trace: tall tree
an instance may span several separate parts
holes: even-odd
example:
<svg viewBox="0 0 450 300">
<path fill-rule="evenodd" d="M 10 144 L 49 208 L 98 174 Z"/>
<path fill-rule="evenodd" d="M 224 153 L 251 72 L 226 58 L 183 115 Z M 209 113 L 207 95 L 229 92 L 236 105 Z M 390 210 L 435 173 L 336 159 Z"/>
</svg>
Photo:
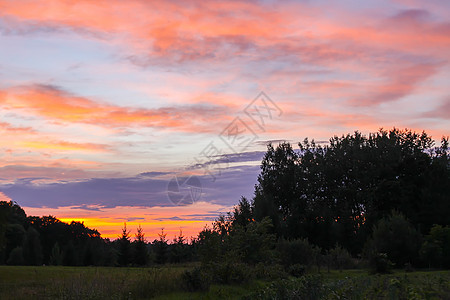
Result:
<svg viewBox="0 0 450 300">
<path fill-rule="evenodd" d="M 39 238 L 39 234 L 37 230 L 30 226 L 27 231 L 26 236 L 24 243 L 23 250 L 23 254 L 27 265 L 42 265 L 43 256 L 41 243 Z"/>
<path fill-rule="evenodd" d="M 119 249 L 119 254 L 118 261 L 119 265 L 124 266 L 126 266 L 133 261 L 131 259 L 130 242 L 130 232 L 127 230 L 126 223 L 124 223 L 124 227 L 122 229 L 122 233 L 118 241 Z"/>
<path fill-rule="evenodd" d="M 147 264 L 148 262 L 148 254 L 147 245 L 145 239 L 145 235 L 143 230 L 140 224 L 139 225 L 137 229 L 137 233 L 135 235 L 135 240 L 133 244 L 134 246 L 134 262 L 136 265 L 143 266 Z"/>
<path fill-rule="evenodd" d="M 159 238 L 154 240 L 153 243 L 153 249 L 154 247 L 156 258 L 155 256 L 156 263 L 161 264 L 163 264 L 167 262 L 168 256 L 168 240 L 166 239 L 167 233 L 164 233 L 164 229 L 162 229 L 160 234 L 159 232 L 158 236 Z"/>
<path fill-rule="evenodd" d="M 442 225 L 448 225 L 450 210 L 448 203 L 450 192 L 450 171 L 448 155 L 448 139 L 443 138 L 441 147 L 436 148 L 432 139 L 424 132 L 419 134 L 408 130 L 399 130 L 395 128 L 389 131 L 383 130 L 364 136 L 360 132 L 331 138 L 327 146 L 322 146 L 306 139 L 296 151 L 287 143 L 282 143 L 275 148 L 270 144 L 263 159 L 252 205 L 253 216 L 257 221 L 266 216 L 271 218 L 278 236 L 289 238 L 304 238 L 326 250 L 338 243 L 355 254 L 360 253 L 365 241 L 370 235 L 374 224 L 395 209 L 402 213 L 423 233 L 427 233 L 436 220 Z"/>
</svg>

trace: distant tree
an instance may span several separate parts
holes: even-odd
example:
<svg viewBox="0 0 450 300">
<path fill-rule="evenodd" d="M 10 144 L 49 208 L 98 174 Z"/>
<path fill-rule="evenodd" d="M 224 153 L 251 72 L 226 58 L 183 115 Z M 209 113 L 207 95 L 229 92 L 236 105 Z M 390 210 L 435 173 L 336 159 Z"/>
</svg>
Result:
<svg viewBox="0 0 450 300">
<path fill-rule="evenodd" d="M 22 247 L 25 239 L 26 232 L 24 228 L 21 224 L 15 223 L 11 224 L 7 224 L 6 229 L 6 253 L 10 253 L 13 249 L 18 247 Z"/>
<path fill-rule="evenodd" d="M 73 240 L 69 240 L 69 241 L 65 247 L 64 246 L 63 255 L 63 265 L 70 266 L 75 266 L 79 264 L 79 260 L 76 254 L 77 252 L 75 248 Z"/>
<path fill-rule="evenodd" d="M 145 235 L 141 226 L 140 224 L 137 229 L 137 232 L 135 236 L 135 241 L 133 242 L 134 248 L 134 263 L 137 265 L 142 266 L 147 265 L 149 257 L 148 252 L 147 245 L 145 239 Z"/>
<path fill-rule="evenodd" d="M 5 205 L 3 200 L 1 203 L 0 201 L 0 264 L 2 264 L 3 263 L 5 258 L 3 257 L 7 254 L 6 253 L 5 254 L 7 238 L 6 240 L 7 220 L 7 209 Z"/>
<path fill-rule="evenodd" d="M 25 261 L 23 255 L 23 248 L 21 247 L 15 247 L 10 253 L 7 262 L 8 265 L 24 265 L 25 263 Z"/>
<path fill-rule="evenodd" d="M 61 265 L 63 261 L 63 255 L 60 249 L 58 242 L 56 242 L 53 247 L 52 250 L 50 258 L 50 264 L 53 265 Z"/>
<path fill-rule="evenodd" d="M 199 233 L 196 243 L 198 250 L 198 254 L 201 262 L 205 265 L 221 260 L 223 256 L 224 250 L 223 244 L 223 240 L 219 232 L 210 228 L 206 227 Z"/>
<path fill-rule="evenodd" d="M 180 230 L 179 235 L 174 238 L 172 243 L 170 246 L 171 249 L 170 254 L 170 261 L 174 263 L 178 263 L 187 261 L 189 256 L 189 245 L 188 245 L 181 229 Z"/>
<path fill-rule="evenodd" d="M 168 241 L 166 238 L 167 234 L 165 233 L 163 228 L 160 233 L 158 235 L 159 238 L 154 240 L 153 242 L 153 246 L 155 253 L 155 259 L 156 263 L 161 264 L 163 264 L 167 262 L 168 256 Z"/>
<path fill-rule="evenodd" d="M 95 254 L 101 250 L 97 247 L 100 245 L 94 245 L 94 241 L 92 239 L 88 239 L 81 245 L 82 253 L 81 251 L 83 265 L 88 266 L 97 265 L 98 259 L 96 259 Z"/>
<path fill-rule="evenodd" d="M 130 239 L 130 232 L 127 230 L 126 223 L 124 223 L 124 227 L 122 229 L 122 233 L 119 239 L 118 238 L 119 251 L 118 262 L 120 266 L 126 266 L 130 263 L 133 261 L 131 261 L 131 257 L 130 244 L 131 244 Z"/>
<path fill-rule="evenodd" d="M 238 225 L 245 227 L 246 226 L 253 221 L 254 218 L 251 203 L 245 197 L 241 197 L 241 198 L 238 205 L 234 208 L 234 210 L 232 214 L 232 220 L 233 224 Z"/>
<path fill-rule="evenodd" d="M 16 203 L 12 201 L 0 201 L 0 264 L 3 264 L 9 256 L 9 254 L 13 248 L 22 245 L 16 241 L 20 240 L 24 236 L 22 230 L 17 231 L 18 227 L 24 228 L 26 225 L 26 215 L 23 209 Z M 18 234 L 16 236 L 14 232 Z"/>
<path fill-rule="evenodd" d="M 41 243 L 39 238 L 39 234 L 34 228 L 30 226 L 27 231 L 25 241 L 24 240 L 23 253 L 26 265 L 42 265 L 43 256 Z"/>
<path fill-rule="evenodd" d="M 106 240 L 101 238 L 100 234 L 97 230 L 86 227 L 83 222 L 79 222 L 73 221 L 69 224 L 63 222 L 52 216 L 45 216 L 41 217 L 31 216 L 27 216 L 22 208 L 17 204 L 13 202 L 0 201 L 0 264 L 5 263 L 10 256 L 10 251 L 21 246 L 26 264 L 48 264 L 55 263 L 54 259 L 55 255 L 54 249 L 56 242 L 62 254 L 62 263 L 66 265 L 92 265 L 111 264 L 113 253 L 115 253 L 113 245 Z M 39 245 L 34 248 L 34 244 Z M 19 250 L 15 250 L 16 255 Z"/>
</svg>

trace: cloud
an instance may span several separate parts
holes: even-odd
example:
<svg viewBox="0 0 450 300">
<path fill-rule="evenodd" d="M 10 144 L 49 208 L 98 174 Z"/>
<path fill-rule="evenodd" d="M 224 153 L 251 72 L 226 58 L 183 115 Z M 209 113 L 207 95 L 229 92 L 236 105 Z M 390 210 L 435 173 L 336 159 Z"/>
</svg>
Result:
<svg viewBox="0 0 450 300">
<path fill-rule="evenodd" d="M 450 120 L 450 98 L 445 99 L 442 104 L 435 108 L 429 111 L 422 114 L 423 117 L 430 118 L 435 118 L 439 119 Z"/>
<path fill-rule="evenodd" d="M 261 151 L 254 151 L 250 152 L 246 152 L 227 154 L 213 156 L 208 162 L 201 164 L 195 164 L 189 167 L 189 170 L 192 170 L 206 168 L 213 168 L 217 165 L 216 167 L 228 167 L 228 165 L 233 163 L 256 162 L 260 162 L 263 157 L 265 152 Z"/>
<path fill-rule="evenodd" d="M 36 84 L 37 85 L 22 86 L 3 90 L 0 96 L 0 103 L 5 110 L 18 110 L 37 115 L 55 121 L 69 123 L 78 123 L 115 128 L 126 127 L 153 127 L 183 131 L 208 132 L 212 131 L 211 121 L 227 120 L 227 107 L 220 106 L 195 104 L 175 107 L 165 107 L 154 109 L 123 107 L 109 104 L 73 95 L 56 86 Z M 68 143 L 64 146 L 61 141 L 60 148 L 70 148 Z"/>
<path fill-rule="evenodd" d="M 55 159 L 50 161 L 17 161 L 21 164 L 14 164 L 9 161 L 5 161 L 3 166 L 0 162 L 0 180 L 11 182 L 27 179 L 26 182 L 34 181 L 49 182 L 53 183 L 59 181 L 64 181 L 85 179 L 94 176 L 118 176 L 119 172 L 109 172 L 100 170 L 97 163 L 87 161 L 67 160 L 62 159 L 62 160 Z"/>
<path fill-rule="evenodd" d="M 99 178 L 71 181 L 42 180 L 43 178 L 23 178 L 10 183 L 0 185 L 0 191 L 11 198 L 22 206 L 39 208 L 40 207 L 57 208 L 70 206 L 90 210 L 94 207 L 101 208 L 111 208 L 125 206 L 154 207 L 168 207 L 173 205 L 169 200 L 167 194 L 167 188 L 170 177 L 152 177 L 139 175 L 134 177 L 118 178 Z M 238 202 L 240 195 L 251 196 L 260 167 L 252 166 L 240 166 L 227 169 L 218 174 L 215 182 L 212 181 L 209 175 L 198 175 L 202 186 L 202 201 L 210 201 L 219 205 L 232 206 Z M 8 172 L 8 167 L 1 169 L 2 174 Z"/>
<path fill-rule="evenodd" d="M 13 126 L 13 125 L 6 122 L 0 122 L 0 132 L 3 131 L 10 134 L 24 134 L 35 133 L 35 130 L 30 127 L 21 127 Z M 0 95 L 0 100 L 1 98 L 1 93 Z"/>
<path fill-rule="evenodd" d="M 351 102 L 358 105 L 375 105 L 398 100 L 413 93 L 418 86 L 433 75 L 437 73 L 438 69 L 437 65 L 433 63 L 429 64 L 421 63 L 405 66 L 394 66 L 385 71 L 383 75 L 387 78 L 384 83 L 375 85 L 371 93 L 363 98 L 357 99 L 353 99 Z"/>
<path fill-rule="evenodd" d="M 100 144 L 84 143 L 74 143 L 61 141 L 55 142 L 28 141 L 21 142 L 21 146 L 31 150 L 47 149 L 52 150 L 72 151 L 105 152 L 109 150 L 109 146 Z"/>
</svg>

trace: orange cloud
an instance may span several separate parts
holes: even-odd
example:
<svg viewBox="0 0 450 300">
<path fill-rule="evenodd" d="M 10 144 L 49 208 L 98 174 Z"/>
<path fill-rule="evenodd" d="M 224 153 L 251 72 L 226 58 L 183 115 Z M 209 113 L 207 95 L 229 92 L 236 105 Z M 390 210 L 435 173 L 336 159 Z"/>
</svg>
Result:
<svg viewBox="0 0 450 300">
<path fill-rule="evenodd" d="M 23 134 L 34 133 L 35 131 L 30 127 L 17 127 L 10 124 L 6 122 L 0 122 L 0 132 L 2 132 L 10 134 Z M 1 93 L 0 95 L 0 100 L 1 98 Z"/>
<path fill-rule="evenodd" d="M 37 115 L 55 121 L 71 123 L 82 123 L 108 127 L 153 127 L 201 132 L 213 130 L 210 121 L 228 120 L 228 116 L 224 115 L 226 108 L 217 106 L 209 107 L 200 105 L 187 107 L 172 107 L 153 109 L 122 107 L 94 101 L 86 98 L 74 96 L 55 87 L 46 85 L 34 85 L 11 88 L 0 94 L 0 102 L 5 110 L 18 110 Z M 66 143 L 59 143 L 58 149 L 80 148 L 81 144 L 77 146 Z M 39 149 L 43 145 L 33 143 L 29 145 Z M 93 149 L 92 145 L 83 148 Z"/>
<path fill-rule="evenodd" d="M 41 26 L 56 27 L 65 26 L 81 32 L 108 36 L 111 43 L 123 43 L 125 47 L 132 47 L 135 53 L 150 55 L 146 58 L 155 63 L 152 56 L 165 57 L 169 56 L 178 61 L 226 57 L 230 58 L 242 54 L 252 47 L 266 49 L 275 47 L 279 50 L 283 47 L 292 54 L 299 53 L 305 45 L 313 43 L 318 50 L 317 57 L 342 55 L 363 54 L 353 45 L 387 46 L 412 51 L 448 47 L 450 40 L 448 32 L 442 24 L 425 19 L 416 14 L 406 12 L 396 17 L 388 18 L 378 23 L 370 23 L 366 20 L 338 11 L 344 19 L 356 20 L 352 23 L 325 18 L 328 7 L 324 9 L 305 3 L 281 3 L 270 5 L 262 5 L 257 2 L 234 1 L 230 2 L 211 2 L 197 1 L 187 3 L 176 1 L 159 1 L 150 3 L 146 1 L 60 1 L 49 1 L 29 1 L 25 2 L 3 1 L 0 5 L 1 15 L 27 22 L 41 22 Z M 341 47 L 343 43 L 352 43 L 352 47 Z M 331 42 L 323 43 L 324 38 Z"/>
<path fill-rule="evenodd" d="M 51 142 L 29 141 L 20 142 L 20 146 L 24 147 L 28 149 L 43 150 L 71 151 L 75 151 L 102 152 L 107 151 L 108 147 L 105 145 L 98 144 L 82 143 L 73 143 L 60 141 L 58 142 Z"/>
</svg>

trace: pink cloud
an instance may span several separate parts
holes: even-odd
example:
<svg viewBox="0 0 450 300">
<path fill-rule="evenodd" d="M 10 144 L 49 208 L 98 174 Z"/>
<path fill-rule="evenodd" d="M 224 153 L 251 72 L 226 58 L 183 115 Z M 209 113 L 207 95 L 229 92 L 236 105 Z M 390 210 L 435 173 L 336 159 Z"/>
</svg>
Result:
<svg viewBox="0 0 450 300">
<path fill-rule="evenodd" d="M 41 85 L 14 87 L 0 93 L 0 103 L 5 110 L 18 110 L 37 115 L 52 120 L 61 122 L 89 124 L 113 128 L 126 127 L 155 127 L 182 131 L 207 132 L 215 129 L 211 127 L 211 121 L 227 121 L 230 117 L 226 115 L 227 107 L 198 105 L 192 106 L 164 107 L 156 109 L 137 108 L 117 106 L 73 95 L 53 86 Z"/>
</svg>

